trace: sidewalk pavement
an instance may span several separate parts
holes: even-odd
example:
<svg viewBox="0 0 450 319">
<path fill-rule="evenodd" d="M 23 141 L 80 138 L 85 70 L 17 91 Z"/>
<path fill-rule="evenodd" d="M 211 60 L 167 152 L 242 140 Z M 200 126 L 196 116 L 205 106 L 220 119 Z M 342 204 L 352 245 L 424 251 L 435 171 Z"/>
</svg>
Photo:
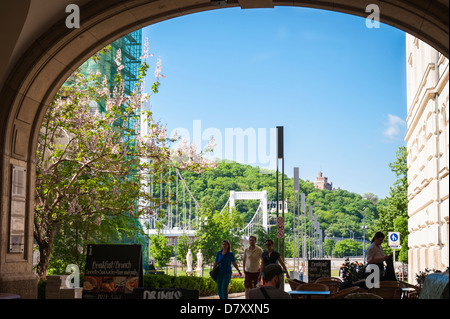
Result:
<svg viewBox="0 0 450 319">
<path fill-rule="evenodd" d="M 228 299 L 245 299 L 245 292 L 241 292 L 239 293 L 235 293 L 229 294 Z M 219 296 L 217 295 L 214 295 L 210 296 L 201 297 L 198 299 L 219 299 Z M 291 291 L 291 288 L 289 284 L 285 282 L 285 286 L 284 291 L 288 292 Z"/>
</svg>

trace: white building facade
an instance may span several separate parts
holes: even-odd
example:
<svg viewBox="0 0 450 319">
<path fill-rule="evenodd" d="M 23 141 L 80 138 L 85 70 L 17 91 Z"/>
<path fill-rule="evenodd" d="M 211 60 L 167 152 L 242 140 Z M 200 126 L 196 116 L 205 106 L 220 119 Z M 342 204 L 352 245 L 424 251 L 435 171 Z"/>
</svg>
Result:
<svg viewBox="0 0 450 319">
<path fill-rule="evenodd" d="M 408 213 L 409 217 L 408 228 L 410 233 L 408 238 L 409 256 L 408 279 L 411 284 L 416 282 L 415 275 L 427 268 L 432 269 L 443 270 L 449 266 L 449 107 L 449 66 L 448 59 L 427 44 L 406 33 L 407 85 L 407 132 L 405 136 L 408 154 L 407 160 L 408 166 Z"/>
</svg>

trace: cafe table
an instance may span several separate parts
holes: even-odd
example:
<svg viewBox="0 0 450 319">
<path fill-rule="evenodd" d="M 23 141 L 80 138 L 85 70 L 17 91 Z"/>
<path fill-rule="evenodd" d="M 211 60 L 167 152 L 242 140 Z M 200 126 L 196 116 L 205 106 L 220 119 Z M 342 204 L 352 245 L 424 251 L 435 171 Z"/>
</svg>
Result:
<svg viewBox="0 0 450 319">
<path fill-rule="evenodd" d="M 296 296 L 303 296 L 303 295 L 307 296 L 307 299 L 311 299 L 311 296 L 323 296 L 330 295 L 330 291 L 319 291 L 301 290 L 295 290 L 287 292 L 291 295 Z"/>
<path fill-rule="evenodd" d="M 7 293 L 0 293 L 0 299 L 20 299 L 20 296 L 15 294 Z"/>
<path fill-rule="evenodd" d="M 411 287 L 404 287 L 400 289 L 402 289 L 402 294 L 401 299 L 408 299 L 410 291 L 411 292 L 413 292 L 417 290 Z"/>
</svg>

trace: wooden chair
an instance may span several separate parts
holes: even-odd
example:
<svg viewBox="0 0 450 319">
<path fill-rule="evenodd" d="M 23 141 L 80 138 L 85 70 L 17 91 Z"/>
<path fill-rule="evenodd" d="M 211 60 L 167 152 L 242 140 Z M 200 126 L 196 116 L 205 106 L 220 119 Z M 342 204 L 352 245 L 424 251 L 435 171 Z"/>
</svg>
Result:
<svg viewBox="0 0 450 319">
<path fill-rule="evenodd" d="M 401 282 L 397 281 L 380 281 L 380 287 L 402 287 L 401 284 Z"/>
<path fill-rule="evenodd" d="M 341 279 L 337 277 L 322 277 L 318 278 L 315 282 L 315 283 L 319 283 L 323 281 L 333 281 L 337 282 L 342 283 L 342 279 Z"/>
<path fill-rule="evenodd" d="M 378 295 L 384 299 L 401 299 L 402 293 L 402 289 L 399 287 L 394 287 L 384 286 L 386 287 L 381 286 L 381 282 L 379 288 L 373 288 L 369 289 L 369 293 L 372 293 Z"/>
<path fill-rule="evenodd" d="M 340 285 L 341 287 L 342 282 L 333 280 L 321 280 L 320 282 L 316 281 L 315 283 L 323 284 L 329 287 L 331 294 L 334 293 L 338 292 L 340 289 Z"/>
<path fill-rule="evenodd" d="M 330 294 L 326 299 L 342 299 L 348 295 L 353 293 L 360 292 L 362 289 L 359 287 L 356 286 L 352 287 L 346 288 L 336 292 Z"/>
<path fill-rule="evenodd" d="M 328 285 L 327 287 L 326 285 L 319 283 L 304 283 L 306 284 L 301 284 L 298 286 L 297 286 L 296 290 L 315 291 L 329 291 Z"/>
<path fill-rule="evenodd" d="M 343 298 L 345 299 L 384 299 L 380 296 L 372 293 L 364 293 L 356 292 L 358 293 L 353 293 L 348 295 Z"/>
<path fill-rule="evenodd" d="M 291 290 L 298 290 L 297 287 L 303 283 L 297 282 L 299 281 L 295 281 L 292 279 L 287 279 L 288 283 L 290 286 Z"/>
</svg>

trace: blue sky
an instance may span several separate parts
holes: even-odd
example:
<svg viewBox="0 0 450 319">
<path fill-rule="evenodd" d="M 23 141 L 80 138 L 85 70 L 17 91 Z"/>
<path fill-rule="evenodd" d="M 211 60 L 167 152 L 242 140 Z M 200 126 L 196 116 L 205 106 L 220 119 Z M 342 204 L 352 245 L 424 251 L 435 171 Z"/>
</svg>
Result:
<svg viewBox="0 0 450 319">
<path fill-rule="evenodd" d="M 151 106 L 155 118 L 166 124 L 169 132 L 176 128 L 188 134 L 189 139 L 205 146 L 210 135 L 214 133 L 218 147 L 215 153 L 243 163 L 275 169 L 275 159 L 269 160 L 276 143 L 269 133 L 277 126 L 284 126 L 284 138 L 285 174 L 293 176 L 293 167 L 300 167 L 300 179 L 314 181 L 319 171 L 329 178 L 335 188 L 340 188 L 361 194 L 371 192 L 384 199 L 396 178 L 387 165 L 395 159 L 395 151 L 405 143 L 403 139 L 406 131 L 406 85 L 405 32 L 381 23 L 380 28 L 367 28 L 364 18 L 328 11 L 294 7 L 277 7 L 273 9 L 252 9 L 228 8 L 193 14 L 161 22 L 143 29 L 143 37 L 149 39 L 151 53 L 156 55 L 148 60 L 152 68 L 157 57 L 161 58 L 163 75 L 159 93 L 151 97 Z M 239 127 L 243 133 L 255 134 L 256 142 L 252 139 L 241 148 L 226 138 L 239 133 Z M 146 81 L 149 88 L 154 78 L 150 76 Z"/>
</svg>

